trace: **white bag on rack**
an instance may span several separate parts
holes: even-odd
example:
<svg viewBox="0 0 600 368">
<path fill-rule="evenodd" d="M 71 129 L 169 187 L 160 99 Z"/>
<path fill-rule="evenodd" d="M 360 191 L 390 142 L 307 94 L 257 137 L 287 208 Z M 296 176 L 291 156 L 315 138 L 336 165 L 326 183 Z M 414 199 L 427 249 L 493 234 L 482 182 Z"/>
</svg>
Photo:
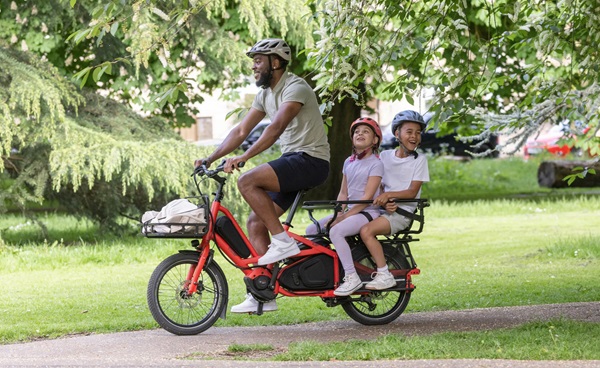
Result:
<svg viewBox="0 0 600 368">
<path fill-rule="evenodd" d="M 206 225 L 205 209 L 196 205 L 185 199 L 178 199 L 168 203 L 159 212 L 155 211 L 148 211 L 143 214 L 141 220 L 144 225 L 142 231 L 145 234 L 149 232 L 160 233 L 191 232 L 198 232 L 205 229 L 194 226 L 156 225 L 163 223 L 189 224 L 198 225 Z"/>
</svg>

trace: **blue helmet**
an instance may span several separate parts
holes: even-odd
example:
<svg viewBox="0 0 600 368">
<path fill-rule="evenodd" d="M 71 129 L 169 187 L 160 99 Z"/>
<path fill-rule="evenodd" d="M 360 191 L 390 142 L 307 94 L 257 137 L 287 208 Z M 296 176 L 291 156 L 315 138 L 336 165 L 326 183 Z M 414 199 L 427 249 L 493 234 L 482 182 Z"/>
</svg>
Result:
<svg viewBox="0 0 600 368">
<path fill-rule="evenodd" d="M 392 131 L 395 135 L 396 130 L 401 127 L 404 122 L 413 122 L 417 123 L 421 126 L 421 130 L 423 133 L 426 129 L 427 125 L 424 120 L 423 116 L 417 112 L 412 110 L 404 110 L 395 115 L 392 121 Z"/>
</svg>

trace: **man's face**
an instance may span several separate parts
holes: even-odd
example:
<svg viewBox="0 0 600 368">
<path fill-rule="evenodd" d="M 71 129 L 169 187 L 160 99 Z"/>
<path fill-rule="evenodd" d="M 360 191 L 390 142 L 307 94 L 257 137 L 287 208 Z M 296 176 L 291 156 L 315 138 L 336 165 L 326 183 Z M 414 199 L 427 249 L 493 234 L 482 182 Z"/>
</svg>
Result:
<svg viewBox="0 0 600 368">
<path fill-rule="evenodd" d="M 259 87 L 267 86 L 269 84 L 270 68 L 269 58 L 267 55 L 257 54 L 253 58 L 253 66 L 252 68 L 256 82 L 256 85 Z"/>
</svg>

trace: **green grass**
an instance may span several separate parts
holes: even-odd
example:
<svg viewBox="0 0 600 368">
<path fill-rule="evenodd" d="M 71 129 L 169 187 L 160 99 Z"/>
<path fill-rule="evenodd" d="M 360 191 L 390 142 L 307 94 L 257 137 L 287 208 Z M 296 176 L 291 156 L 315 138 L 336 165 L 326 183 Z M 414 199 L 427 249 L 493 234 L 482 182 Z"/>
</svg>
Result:
<svg viewBox="0 0 600 368">
<path fill-rule="evenodd" d="M 417 287 L 405 313 L 428 311 L 585 301 L 599 301 L 600 260 L 600 196 L 579 194 L 577 189 L 544 192 L 510 180 L 503 192 L 499 187 L 503 180 L 487 181 L 490 164 L 509 178 L 517 178 L 522 166 L 518 161 L 511 166 L 500 160 L 477 160 L 470 163 L 452 163 L 457 176 L 467 169 L 480 178 L 479 185 L 463 185 L 472 195 L 467 199 L 455 194 L 461 180 L 442 188 L 432 185 L 427 195 L 433 204 L 425 210 L 426 226 L 412 250 L 422 274 L 412 278 Z M 145 301 L 147 282 L 153 270 L 160 261 L 180 249 L 190 249 L 187 240 L 156 240 L 136 236 L 119 238 L 100 234 L 94 225 L 86 221 L 78 221 L 63 214 L 48 214 L 40 218 L 48 227 L 50 235 L 46 238 L 37 225 L 18 215 L 4 215 L 0 220 L 0 344 L 81 333 L 98 333 L 156 328 Z M 216 326 L 280 325 L 341 319 L 349 319 L 341 308 L 329 308 L 318 298 L 280 298 L 278 312 L 257 316 L 228 314 L 228 318 L 217 322 Z M 463 339 L 484 357 L 515 357 L 519 343 L 512 347 L 503 341 L 505 332 L 499 331 L 419 337 L 421 345 L 438 347 L 420 352 L 427 357 L 438 357 L 433 351 L 444 352 L 446 344 L 455 346 Z M 598 325 L 553 321 L 559 337 L 575 335 L 587 353 L 585 342 L 597 341 Z M 544 336 L 544 327 L 525 327 L 509 331 L 521 345 L 531 345 L 530 351 L 522 354 L 543 359 L 555 359 L 550 348 L 529 343 L 529 328 Z M 216 260 L 226 273 L 230 290 L 230 306 L 243 301 L 245 289 L 241 274 L 218 255 Z M 558 359 L 571 359 L 572 354 L 581 359 L 597 359 L 566 344 Z M 294 219 L 295 230 L 301 233 L 310 221 L 301 212 Z M 477 341 L 500 341 L 504 355 L 495 354 L 493 349 Z M 386 345 L 386 340 L 363 343 L 367 352 Z M 390 336 L 390 350 L 398 344 L 412 343 L 401 336 Z M 345 351 L 338 359 L 363 359 Z M 432 164 L 432 180 L 451 179 L 451 174 L 434 179 L 433 170 L 441 171 Z M 403 355 L 409 350 L 418 354 L 418 348 L 396 349 Z M 344 350 L 326 345 L 319 354 L 326 354 L 330 349 Z M 535 196 L 521 196 L 517 194 L 535 192 Z M 570 339 L 561 339 L 560 343 L 569 344 Z M 505 192 L 504 198 L 495 198 Z"/>
<path fill-rule="evenodd" d="M 423 187 L 423 197 L 432 198 L 443 198 L 447 200 L 467 200 L 475 198 L 484 199 L 493 199 L 536 195 L 545 198 L 552 196 L 574 195 L 592 192 L 600 195 L 600 188 L 579 188 L 555 189 L 538 187 L 537 178 L 537 170 L 544 157 L 534 158 L 527 161 L 518 158 L 498 159 L 494 160 L 484 159 L 472 160 L 463 162 L 451 160 L 441 157 L 428 159 L 430 175 L 430 182 Z"/>
<path fill-rule="evenodd" d="M 600 335 L 600 324 L 558 320 L 542 322 L 532 322 L 516 328 L 477 332 L 451 332 L 435 334 L 430 336 L 414 336 L 408 337 L 395 334 L 383 336 L 372 342 L 354 340 L 324 344 L 320 342 L 310 341 L 290 344 L 289 352 L 275 356 L 273 360 L 290 361 L 371 360 L 396 359 L 416 360 L 421 359 L 500 359 L 523 360 L 600 360 L 600 340 L 592 337 Z"/>
<path fill-rule="evenodd" d="M 422 273 L 413 279 L 417 287 L 407 308 L 408 312 L 600 300 L 600 290 L 596 287 L 600 276 L 599 258 L 600 230 L 596 227 L 600 212 L 600 197 L 579 197 L 552 201 L 504 200 L 452 203 L 436 200 L 427 210 L 425 230 L 412 248 Z M 3 343 L 75 333 L 123 331 L 157 327 L 148 311 L 145 299 L 146 285 L 152 271 L 161 260 L 181 249 L 190 247 L 186 240 L 158 240 L 135 237 L 88 243 L 77 238 L 88 225 L 57 215 L 51 215 L 55 222 L 63 227 L 64 242 L 27 243 L 25 238 L 18 239 L 12 231 L 20 232 L 24 229 L 3 231 L 4 242 L 0 247 L 0 338 Z M 256 316 L 229 314 L 227 320 L 218 322 L 217 326 L 289 324 L 348 318 L 341 308 L 329 308 L 317 298 L 281 298 L 279 302 L 280 312 Z M 231 292 L 230 305 L 241 302 L 245 296 L 241 273 L 218 256 L 216 261 L 225 269 Z M 15 216 L 5 216 L 0 222 L 1 230 L 17 226 L 25 220 Z M 304 216 L 297 216 L 298 231 L 308 222 Z M 7 238 L 14 239 L 18 244 L 11 244 Z"/>
</svg>

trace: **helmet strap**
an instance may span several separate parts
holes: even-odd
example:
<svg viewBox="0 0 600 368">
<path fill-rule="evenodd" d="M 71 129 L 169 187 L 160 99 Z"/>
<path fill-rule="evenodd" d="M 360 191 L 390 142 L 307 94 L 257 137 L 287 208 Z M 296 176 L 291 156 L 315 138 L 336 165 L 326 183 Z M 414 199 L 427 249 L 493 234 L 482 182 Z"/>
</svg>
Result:
<svg viewBox="0 0 600 368">
<path fill-rule="evenodd" d="M 415 150 L 412 151 L 405 147 L 403 143 L 399 140 L 399 146 L 402 150 L 406 156 L 408 156 L 413 155 L 415 159 L 418 157 L 418 152 Z"/>
</svg>

